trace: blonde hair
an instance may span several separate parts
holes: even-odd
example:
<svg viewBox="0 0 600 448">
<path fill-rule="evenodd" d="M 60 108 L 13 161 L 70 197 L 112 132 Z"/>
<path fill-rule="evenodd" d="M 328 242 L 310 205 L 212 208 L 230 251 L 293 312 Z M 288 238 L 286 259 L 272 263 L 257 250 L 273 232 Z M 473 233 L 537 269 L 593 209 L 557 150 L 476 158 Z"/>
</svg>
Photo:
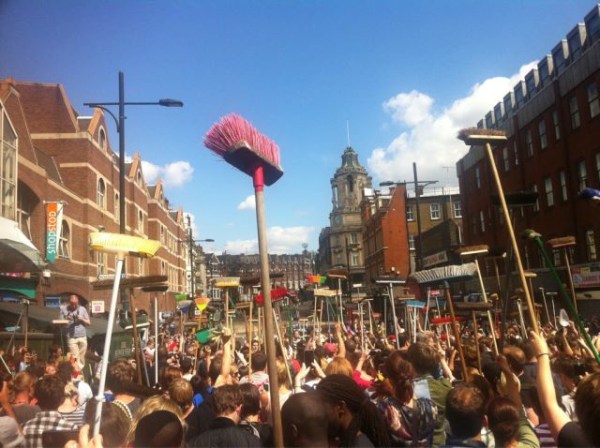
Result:
<svg viewBox="0 0 600 448">
<path fill-rule="evenodd" d="M 278 380 L 279 386 L 284 385 L 289 388 L 291 387 L 288 374 L 288 367 L 285 361 L 278 359 L 277 358 L 276 363 Z"/>
<path fill-rule="evenodd" d="M 131 443 L 134 438 L 136 429 L 142 418 L 155 412 L 162 410 L 170 412 L 176 415 L 179 419 L 185 431 L 187 427 L 183 418 L 183 413 L 181 409 L 174 401 L 159 395 L 153 396 L 145 400 L 139 407 L 131 425 L 127 438 L 127 442 Z"/>
<path fill-rule="evenodd" d="M 354 370 L 351 363 L 347 359 L 342 357 L 336 356 L 327 366 L 324 372 L 327 376 L 337 374 L 343 375 L 352 378 L 354 373 Z"/>
</svg>

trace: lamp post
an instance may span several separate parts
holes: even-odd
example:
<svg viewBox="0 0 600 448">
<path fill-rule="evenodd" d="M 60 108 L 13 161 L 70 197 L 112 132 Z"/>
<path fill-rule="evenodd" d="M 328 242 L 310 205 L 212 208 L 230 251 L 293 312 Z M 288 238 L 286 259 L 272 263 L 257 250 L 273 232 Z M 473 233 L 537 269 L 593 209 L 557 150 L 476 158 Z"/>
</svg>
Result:
<svg viewBox="0 0 600 448">
<path fill-rule="evenodd" d="M 138 106 L 155 105 L 166 107 L 183 107 L 183 102 L 172 99 L 161 99 L 156 102 L 125 102 L 124 87 L 124 73 L 119 71 L 119 98 L 118 102 L 96 102 L 84 103 L 85 106 L 98 108 L 108 113 L 114 120 L 116 124 L 119 137 L 119 216 L 120 222 L 119 233 L 124 234 L 126 229 L 125 222 L 125 118 L 125 106 L 134 105 Z M 118 106 L 118 119 L 117 117 L 107 106 Z"/>
</svg>

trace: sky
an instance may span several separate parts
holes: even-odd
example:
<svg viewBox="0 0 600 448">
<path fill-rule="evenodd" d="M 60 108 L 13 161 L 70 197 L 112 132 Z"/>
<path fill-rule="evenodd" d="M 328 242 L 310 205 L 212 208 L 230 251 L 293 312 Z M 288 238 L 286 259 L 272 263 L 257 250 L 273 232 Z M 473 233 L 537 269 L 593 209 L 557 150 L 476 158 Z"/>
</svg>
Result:
<svg viewBox="0 0 600 448">
<path fill-rule="evenodd" d="M 144 161 L 144 177 L 150 185 L 162 178 L 169 201 L 192 215 L 195 238 L 216 240 L 202 245 L 207 252 L 257 253 L 257 235 L 252 180 L 204 148 L 202 139 L 212 124 L 228 113 L 238 112 L 279 145 L 285 175 L 265 192 L 269 250 L 273 253 L 298 253 L 308 243 L 308 250 L 317 250 L 319 230 L 328 225 L 332 206 L 330 180 L 348 143 L 357 151 L 375 186 L 384 181 L 412 181 L 412 163 L 416 161 L 420 180 L 438 180 L 436 188 L 457 186 L 455 165 L 468 148 L 455 138 L 458 130 L 473 126 L 595 6 L 595 2 L 578 0 L 398 0 L 394 1 L 324 0 L 172 0 L 168 1 L 114 0 L 0 0 L 0 78 L 62 84 L 79 115 L 92 114 L 82 103 L 118 101 L 118 71 L 125 72 L 125 101 L 156 101 L 162 97 L 183 100 L 184 108 L 131 106 L 126 109 L 126 150 L 129 157 L 138 151 Z M 114 151 L 118 151 L 116 128 L 110 124 L 109 137 Z"/>
</svg>

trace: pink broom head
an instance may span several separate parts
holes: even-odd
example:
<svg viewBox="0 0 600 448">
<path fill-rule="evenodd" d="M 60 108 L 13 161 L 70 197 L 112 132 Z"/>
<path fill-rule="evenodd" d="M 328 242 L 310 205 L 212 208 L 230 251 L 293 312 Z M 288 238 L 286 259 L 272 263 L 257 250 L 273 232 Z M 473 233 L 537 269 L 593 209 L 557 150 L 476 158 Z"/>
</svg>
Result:
<svg viewBox="0 0 600 448">
<path fill-rule="evenodd" d="M 277 181 L 284 173 L 280 165 L 280 150 L 276 143 L 261 133 L 242 117 L 236 114 L 229 114 L 211 127 L 204 138 L 204 145 L 233 166 L 254 178 L 257 168 L 263 167 L 264 184 L 271 185 Z"/>
</svg>

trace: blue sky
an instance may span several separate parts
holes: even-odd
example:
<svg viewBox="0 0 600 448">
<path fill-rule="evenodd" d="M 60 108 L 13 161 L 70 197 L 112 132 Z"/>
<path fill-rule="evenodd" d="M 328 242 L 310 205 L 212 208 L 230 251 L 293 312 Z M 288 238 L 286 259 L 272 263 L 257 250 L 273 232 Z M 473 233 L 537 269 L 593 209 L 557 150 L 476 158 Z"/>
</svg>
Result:
<svg viewBox="0 0 600 448">
<path fill-rule="evenodd" d="M 79 114 L 88 114 L 83 102 L 117 101 L 119 69 L 125 72 L 126 101 L 151 101 L 167 97 L 184 100 L 185 108 L 131 107 L 127 108 L 126 141 L 128 155 L 138 150 L 146 163 L 146 178 L 162 175 L 167 181 L 167 197 L 194 215 L 198 238 L 215 238 L 205 249 L 248 253 L 256 251 L 256 223 L 253 209 L 242 205 L 253 192 L 250 178 L 228 166 L 202 146 L 203 136 L 212 123 L 228 112 L 238 112 L 280 145 L 285 176 L 265 192 L 271 252 L 298 252 L 304 242 L 316 251 L 320 229 L 327 225 L 331 204 L 330 179 L 338 166 L 347 141 L 346 125 L 349 121 L 351 143 L 375 181 L 412 179 L 412 161 L 418 162 L 420 179 L 440 179 L 439 185 L 457 185 L 453 166 L 467 149 L 455 139 L 457 129 L 476 124 L 536 61 L 548 53 L 594 5 L 593 1 L 568 0 L 488 1 L 483 0 L 327 1 L 228 1 L 38 0 L 0 0 L 0 76 L 30 81 L 62 83 Z M 119 146 L 114 126 L 110 138 L 115 151 Z"/>
</svg>

